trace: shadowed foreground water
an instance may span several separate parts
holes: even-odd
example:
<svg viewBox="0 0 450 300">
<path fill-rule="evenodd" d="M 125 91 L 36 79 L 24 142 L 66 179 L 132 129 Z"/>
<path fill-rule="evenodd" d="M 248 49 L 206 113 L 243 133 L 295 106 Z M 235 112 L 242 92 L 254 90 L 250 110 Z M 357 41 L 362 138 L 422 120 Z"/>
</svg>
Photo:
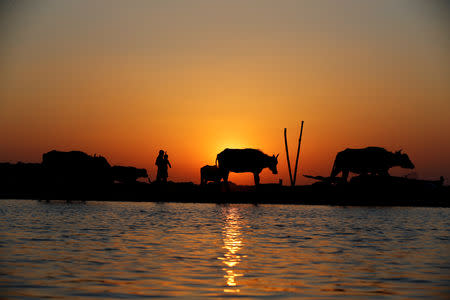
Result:
<svg viewBox="0 0 450 300">
<path fill-rule="evenodd" d="M 50 203 L 22 200 L 0 200 L 0 296 L 11 298 L 117 298 L 158 297 L 218 298 L 232 296 L 288 298 L 350 298 L 404 298 L 420 297 L 449 298 L 450 292 L 450 209 L 444 208 L 293 206 L 281 205 L 226 205 L 204 204 L 108 202 L 69 203 L 59 202 Z"/>
</svg>

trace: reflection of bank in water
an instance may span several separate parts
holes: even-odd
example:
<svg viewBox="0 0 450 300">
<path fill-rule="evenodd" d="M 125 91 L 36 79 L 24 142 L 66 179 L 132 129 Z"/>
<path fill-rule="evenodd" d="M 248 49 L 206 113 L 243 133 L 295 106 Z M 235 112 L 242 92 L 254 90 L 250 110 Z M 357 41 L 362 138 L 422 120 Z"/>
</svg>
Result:
<svg viewBox="0 0 450 300">
<path fill-rule="evenodd" d="M 241 250 L 242 246 L 241 231 L 240 233 L 241 226 L 239 218 L 238 209 L 228 207 L 224 209 L 226 219 L 223 230 L 223 240 L 224 244 L 223 248 L 226 252 L 223 257 L 217 258 L 222 261 L 225 266 L 223 269 L 226 273 L 224 276 L 226 279 L 226 287 L 223 292 L 241 292 L 238 288 L 237 277 L 244 275 L 239 273 L 238 273 L 235 267 L 241 262 L 241 258 L 246 257 L 245 255 L 243 256 L 239 255 L 239 251 Z"/>
</svg>

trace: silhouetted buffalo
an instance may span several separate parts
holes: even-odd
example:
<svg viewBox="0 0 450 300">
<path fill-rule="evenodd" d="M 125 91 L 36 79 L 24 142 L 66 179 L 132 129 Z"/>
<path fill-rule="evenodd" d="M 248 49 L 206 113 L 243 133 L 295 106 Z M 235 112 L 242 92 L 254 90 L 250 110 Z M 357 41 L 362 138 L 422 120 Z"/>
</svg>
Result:
<svg viewBox="0 0 450 300">
<path fill-rule="evenodd" d="M 111 168 L 113 180 L 115 180 L 124 183 L 134 183 L 139 178 L 148 178 L 148 175 L 146 169 L 140 169 L 133 167 L 118 166 L 114 166 Z"/>
<path fill-rule="evenodd" d="M 338 153 L 336 156 L 330 177 L 333 178 L 337 176 L 342 171 L 342 178 L 346 181 L 350 172 L 363 175 L 368 174 L 389 176 L 388 170 L 396 165 L 405 168 L 413 169 L 414 165 L 410 160 L 407 154 L 402 154 L 400 150 L 394 153 L 379 147 L 368 147 L 361 149 L 347 149 Z"/>
<path fill-rule="evenodd" d="M 255 185 L 258 185 L 260 180 L 259 175 L 264 168 L 269 168 L 273 174 L 277 174 L 277 159 L 278 155 L 268 156 L 259 150 L 253 149 L 229 149 L 227 148 L 217 155 L 216 164 L 222 170 L 224 181 L 227 183 L 229 172 L 234 172 L 238 173 L 249 172 L 253 173 L 254 177 Z"/>
<path fill-rule="evenodd" d="M 80 151 L 75 151 L 65 152 L 53 150 L 47 153 L 43 154 L 43 158 L 42 165 L 46 175 L 47 182 L 51 184 L 76 185 L 100 185 L 112 183 L 111 170 L 111 166 L 103 156 L 92 156 Z"/>
<path fill-rule="evenodd" d="M 217 183 L 221 181 L 221 180 L 224 176 L 224 174 L 223 170 L 222 170 L 216 166 L 205 165 L 200 169 L 201 177 L 201 184 L 203 185 L 207 183 L 208 181 L 212 181 Z"/>
</svg>

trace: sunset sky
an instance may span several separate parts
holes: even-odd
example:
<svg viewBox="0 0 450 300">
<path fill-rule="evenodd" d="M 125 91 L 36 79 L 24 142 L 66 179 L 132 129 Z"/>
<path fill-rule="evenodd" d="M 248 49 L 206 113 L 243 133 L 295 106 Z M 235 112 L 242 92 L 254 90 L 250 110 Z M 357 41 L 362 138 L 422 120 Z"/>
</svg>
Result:
<svg viewBox="0 0 450 300">
<path fill-rule="evenodd" d="M 415 164 L 418 177 L 428 179 L 450 176 L 450 29 L 449 5 L 442 1 L 397 0 L 313 1 L 210 1 L 3 1 L 0 10 L 0 162 L 40 162 L 42 153 L 52 150 L 76 150 L 104 155 L 112 165 L 129 165 L 148 169 L 153 180 L 156 174 L 155 161 L 159 149 L 166 149 L 173 167 L 169 172 L 169 180 L 199 182 L 199 168 L 206 164 L 214 164 L 216 155 L 225 148 L 256 147 L 271 155 L 279 153 L 279 176 L 266 169 L 262 174 L 262 183 L 288 181 L 282 129 L 287 128 L 292 161 L 295 157 L 300 121 L 305 121 L 300 160 L 300 174 L 329 175 L 336 153 L 348 147 L 382 146 L 392 151 L 403 149 Z M 230 175 L 230 181 L 245 184 L 254 182 L 252 174 Z M 393 170 L 395 174 L 406 175 L 412 170 Z M 311 182 L 300 176 L 300 185 Z"/>
</svg>

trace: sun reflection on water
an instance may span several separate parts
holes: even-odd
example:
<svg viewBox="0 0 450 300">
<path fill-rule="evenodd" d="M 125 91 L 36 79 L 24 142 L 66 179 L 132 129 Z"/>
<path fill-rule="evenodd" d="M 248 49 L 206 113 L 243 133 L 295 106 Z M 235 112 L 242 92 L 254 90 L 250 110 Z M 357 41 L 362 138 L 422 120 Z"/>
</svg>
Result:
<svg viewBox="0 0 450 300">
<path fill-rule="evenodd" d="M 241 221 L 237 208 L 227 207 L 225 210 L 225 216 L 226 218 L 223 229 L 223 240 L 224 244 L 223 248 L 226 252 L 223 257 L 218 258 L 225 266 L 223 269 L 225 272 L 224 278 L 226 278 L 226 287 L 223 292 L 230 293 L 237 293 L 241 291 L 238 287 L 237 277 L 243 276 L 243 274 L 237 271 L 236 268 L 243 258 L 247 256 L 239 254 L 243 245 L 240 228 L 241 230 Z"/>
</svg>

